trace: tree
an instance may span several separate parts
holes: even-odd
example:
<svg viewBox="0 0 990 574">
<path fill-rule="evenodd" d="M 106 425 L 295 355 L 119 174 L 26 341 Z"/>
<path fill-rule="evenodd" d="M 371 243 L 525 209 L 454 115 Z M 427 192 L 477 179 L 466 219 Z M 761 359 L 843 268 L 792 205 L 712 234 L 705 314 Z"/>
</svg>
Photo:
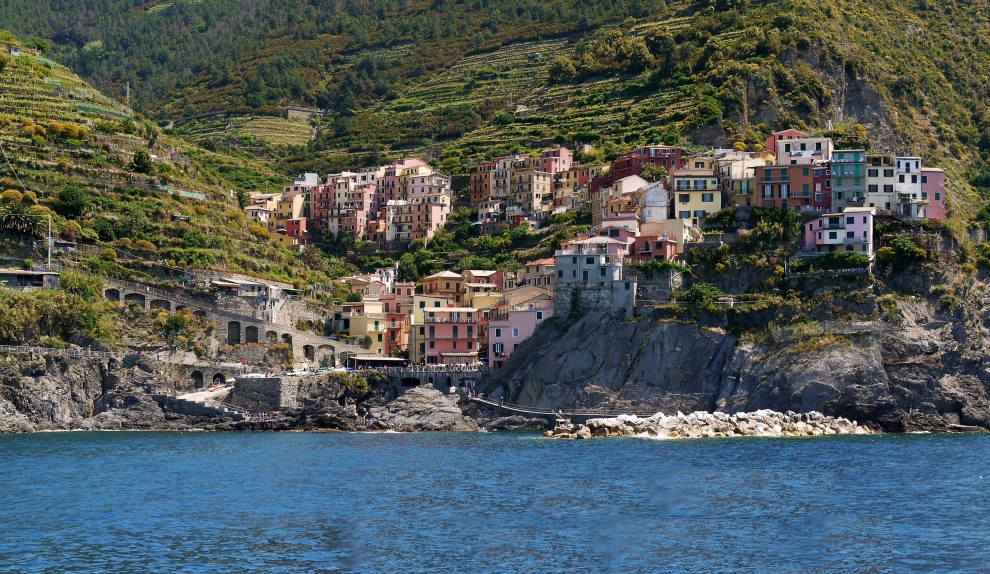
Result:
<svg viewBox="0 0 990 574">
<path fill-rule="evenodd" d="M 76 218 L 83 214 L 87 203 L 88 199 L 84 191 L 78 185 L 69 185 L 60 191 L 58 195 L 58 201 L 55 207 L 56 212 L 67 218 Z"/>
<path fill-rule="evenodd" d="M 300 258 L 307 267 L 311 269 L 321 271 L 326 268 L 326 262 L 322 251 L 314 245 L 307 245 L 302 250 L 300 254 Z"/>
<path fill-rule="evenodd" d="M 0 229 L 11 231 L 28 235 L 45 236 L 48 224 L 47 218 L 40 216 L 45 212 L 40 212 L 19 201 L 12 203 L 5 203 L 0 206 Z"/>
<path fill-rule="evenodd" d="M 563 56 L 557 56 L 551 62 L 548 69 L 548 82 L 553 83 L 564 83 L 573 79 L 576 75 L 577 71 L 571 59 Z"/>
<path fill-rule="evenodd" d="M 649 163 L 644 166 L 640 172 L 639 176 L 648 181 L 653 182 L 664 180 L 668 177 L 668 173 L 665 167 L 657 165 L 653 163 Z"/>
<path fill-rule="evenodd" d="M 397 280 L 401 282 L 414 282 L 419 279 L 419 275 L 413 255 L 409 253 L 406 253 L 400 258 L 397 271 Z"/>
<path fill-rule="evenodd" d="M 153 167 L 150 156 L 145 150 L 137 150 L 134 155 L 132 165 L 132 169 L 137 172 L 146 174 L 151 173 Z"/>
<path fill-rule="evenodd" d="M 722 294 L 718 287 L 709 283 L 696 283 L 689 288 L 681 297 L 681 301 L 704 303 L 711 303 L 716 301 Z"/>
</svg>

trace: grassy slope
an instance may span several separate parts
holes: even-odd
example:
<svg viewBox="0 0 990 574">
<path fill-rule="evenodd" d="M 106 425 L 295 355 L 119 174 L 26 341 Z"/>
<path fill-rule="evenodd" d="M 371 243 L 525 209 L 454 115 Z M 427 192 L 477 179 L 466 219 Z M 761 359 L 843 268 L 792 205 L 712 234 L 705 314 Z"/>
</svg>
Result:
<svg viewBox="0 0 990 574">
<path fill-rule="evenodd" d="M 0 139 L 14 169 L 0 163 L 0 187 L 9 188 L 24 187 L 37 193 L 42 204 L 57 209 L 58 191 L 73 183 L 86 188 L 88 204 L 84 215 L 72 219 L 91 238 L 100 230 L 102 243 L 119 247 L 121 238 L 149 241 L 157 247 L 158 255 L 148 254 L 150 260 L 183 260 L 203 266 L 220 266 L 288 280 L 309 275 L 294 254 L 278 249 L 248 232 L 248 223 L 228 189 L 262 189 L 267 178 L 275 189 L 287 180 L 269 166 L 244 156 L 210 152 L 163 134 L 153 125 L 134 116 L 122 105 L 103 96 L 65 68 L 39 57 L 35 51 L 24 48 L 22 57 L 9 61 L 0 76 Z M 50 126 L 53 121 L 89 128 L 90 134 L 80 144 L 47 135 L 39 140 L 24 136 L 25 125 Z M 157 177 L 133 172 L 131 162 L 135 151 L 146 150 L 160 158 Z M 69 219 L 58 216 L 55 225 L 61 234 L 71 233 Z M 172 190 L 204 195 L 205 201 L 161 189 L 163 183 Z M 189 223 L 171 221 L 172 213 L 190 216 Z M 17 42 L 5 34 L 0 43 Z"/>
</svg>

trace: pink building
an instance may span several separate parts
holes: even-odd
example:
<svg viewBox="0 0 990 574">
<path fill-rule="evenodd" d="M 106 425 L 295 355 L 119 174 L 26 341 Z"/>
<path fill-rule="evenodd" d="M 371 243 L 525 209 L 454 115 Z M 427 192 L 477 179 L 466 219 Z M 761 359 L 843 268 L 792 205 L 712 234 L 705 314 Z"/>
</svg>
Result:
<svg viewBox="0 0 990 574">
<path fill-rule="evenodd" d="M 553 299 L 543 299 L 530 301 L 522 304 L 512 306 L 494 307 L 489 314 L 488 332 L 489 360 L 491 368 L 502 368 L 519 344 L 533 335 L 537 326 L 553 315 Z"/>
<path fill-rule="evenodd" d="M 847 207 L 840 213 L 827 214 L 804 225 L 805 233 L 805 250 L 820 253 L 839 251 L 855 252 L 868 257 L 873 257 L 873 231 L 876 208 L 868 207 Z"/>
<path fill-rule="evenodd" d="M 570 170 L 573 163 L 573 156 L 569 149 L 564 147 L 551 149 L 542 151 L 540 158 L 535 160 L 536 171 L 546 172 L 550 174 L 555 174 Z"/>
<path fill-rule="evenodd" d="M 426 350 L 426 364 L 455 364 L 476 362 L 478 354 L 478 343 L 480 335 L 480 313 L 474 307 L 448 307 L 424 310 Z"/>
<path fill-rule="evenodd" d="M 945 173 L 941 168 L 921 167 L 921 198 L 929 200 L 927 212 L 928 219 L 935 220 L 944 220 L 946 217 L 945 200 Z"/>
<path fill-rule="evenodd" d="M 285 235 L 298 240 L 298 244 L 305 244 L 309 243 L 309 238 L 307 232 L 307 222 L 306 218 L 299 218 L 295 219 L 289 219 L 285 221 Z"/>
</svg>

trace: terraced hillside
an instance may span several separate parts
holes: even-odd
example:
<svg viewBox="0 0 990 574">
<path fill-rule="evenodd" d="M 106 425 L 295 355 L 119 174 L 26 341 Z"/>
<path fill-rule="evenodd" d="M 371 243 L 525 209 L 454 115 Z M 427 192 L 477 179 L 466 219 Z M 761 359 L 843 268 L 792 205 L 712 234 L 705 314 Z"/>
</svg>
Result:
<svg viewBox="0 0 990 574">
<path fill-rule="evenodd" d="M 0 190 L 14 190 L 0 201 L 0 209 L 23 209 L 37 214 L 39 223 L 50 213 L 58 236 L 94 246 L 87 253 L 110 247 L 148 262 L 171 266 L 223 267 L 290 281 L 302 278 L 327 279 L 322 266 L 307 270 L 296 253 L 278 248 L 261 229 L 252 232 L 238 202 L 247 190 L 263 189 L 266 179 L 276 188 L 288 179 L 235 150 L 233 155 L 205 150 L 163 133 L 161 129 L 112 99 L 106 98 L 65 68 L 39 55 L 8 35 L 0 38 L 0 44 L 19 46 L 20 56 L 3 59 L 0 77 Z M 279 124 L 288 124 L 297 134 L 310 127 L 304 122 L 262 118 L 248 126 L 260 133 L 280 138 Z M 5 245 L 11 250 L 27 254 L 33 249 L 30 235 L 8 234 Z M 110 262 L 95 264 L 101 271 L 127 277 L 136 272 Z"/>
</svg>

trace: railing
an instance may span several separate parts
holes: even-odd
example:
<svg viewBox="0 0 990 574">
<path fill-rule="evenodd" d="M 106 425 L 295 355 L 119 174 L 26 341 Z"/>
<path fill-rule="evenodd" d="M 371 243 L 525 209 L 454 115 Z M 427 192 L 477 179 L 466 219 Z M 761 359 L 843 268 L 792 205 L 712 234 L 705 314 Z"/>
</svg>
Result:
<svg viewBox="0 0 990 574">
<path fill-rule="evenodd" d="M 481 363 L 472 363 L 461 365 L 410 365 L 406 367 L 385 367 L 373 369 L 385 373 L 392 373 L 396 374 L 411 373 L 480 373 L 489 371 L 489 367 Z"/>
<path fill-rule="evenodd" d="M 465 323 L 474 324 L 478 322 L 476 317 L 472 319 L 464 318 L 449 318 L 425 317 L 425 323 Z"/>
<path fill-rule="evenodd" d="M 97 358 L 120 358 L 128 354 L 127 353 L 100 351 L 85 350 L 81 349 L 68 349 L 28 346 L 18 346 L 0 345 L 0 352 L 17 353 L 35 353 L 43 355 L 55 355 L 68 357 Z"/>
</svg>

